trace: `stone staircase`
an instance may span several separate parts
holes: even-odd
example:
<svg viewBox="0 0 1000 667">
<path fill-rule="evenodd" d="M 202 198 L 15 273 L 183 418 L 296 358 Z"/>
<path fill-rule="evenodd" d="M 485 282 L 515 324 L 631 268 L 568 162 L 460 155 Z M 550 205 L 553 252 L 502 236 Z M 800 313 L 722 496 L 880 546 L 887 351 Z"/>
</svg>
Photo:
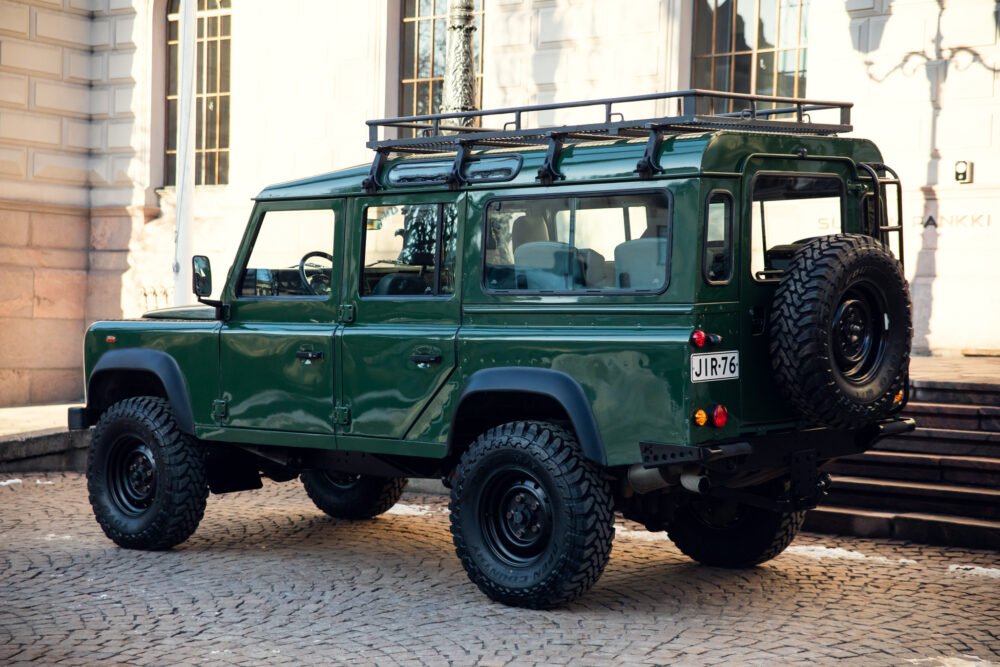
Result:
<svg viewBox="0 0 1000 667">
<path fill-rule="evenodd" d="M 910 400 L 904 414 L 917 420 L 916 431 L 882 440 L 872 451 L 832 462 L 824 468 L 834 478 L 833 490 L 822 506 L 808 514 L 805 530 L 873 537 L 885 537 L 925 543 L 982 548 L 1000 549 L 1000 385 L 978 382 L 913 379 Z"/>
</svg>

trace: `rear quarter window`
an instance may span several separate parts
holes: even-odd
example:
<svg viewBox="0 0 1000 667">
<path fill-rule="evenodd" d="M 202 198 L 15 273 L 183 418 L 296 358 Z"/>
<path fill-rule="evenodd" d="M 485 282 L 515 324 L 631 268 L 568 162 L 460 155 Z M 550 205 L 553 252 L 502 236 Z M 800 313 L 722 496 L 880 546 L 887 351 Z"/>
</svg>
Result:
<svg viewBox="0 0 1000 667">
<path fill-rule="evenodd" d="M 484 235 L 484 279 L 486 288 L 492 291 L 523 293 L 584 293 L 661 292 L 669 282 L 670 254 L 670 224 L 668 198 L 662 193 L 604 196 L 583 196 L 495 200 L 487 205 Z"/>
</svg>

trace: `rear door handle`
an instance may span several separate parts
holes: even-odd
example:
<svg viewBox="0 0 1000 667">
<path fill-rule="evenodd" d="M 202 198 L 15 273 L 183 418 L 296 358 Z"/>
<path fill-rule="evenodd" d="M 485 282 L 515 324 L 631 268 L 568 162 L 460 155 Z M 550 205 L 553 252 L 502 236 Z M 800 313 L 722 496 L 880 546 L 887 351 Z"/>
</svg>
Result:
<svg viewBox="0 0 1000 667">
<path fill-rule="evenodd" d="M 303 350 L 298 350 L 295 355 L 297 358 L 309 361 L 322 359 L 324 355 L 323 351 Z"/>
<path fill-rule="evenodd" d="M 431 353 L 415 353 L 410 356 L 411 360 L 416 363 L 418 367 L 425 368 L 432 364 L 438 364 L 442 362 L 442 357 L 440 353 L 435 354 Z"/>
</svg>

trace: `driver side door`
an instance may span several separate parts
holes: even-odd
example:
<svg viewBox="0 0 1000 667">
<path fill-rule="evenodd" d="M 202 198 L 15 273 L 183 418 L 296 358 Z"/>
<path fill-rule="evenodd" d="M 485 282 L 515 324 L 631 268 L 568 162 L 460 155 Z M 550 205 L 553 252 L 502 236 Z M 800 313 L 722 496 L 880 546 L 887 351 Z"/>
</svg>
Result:
<svg viewBox="0 0 1000 667">
<path fill-rule="evenodd" d="M 220 334 L 221 395 L 212 412 L 218 425 L 243 432 L 242 441 L 254 430 L 330 435 L 330 446 L 334 445 L 334 351 L 341 264 L 339 219 L 343 208 L 341 199 L 285 202 L 263 202 L 256 207 L 249 234 L 229 279 L 228 292 L 229 315 Z"/>
</svg>

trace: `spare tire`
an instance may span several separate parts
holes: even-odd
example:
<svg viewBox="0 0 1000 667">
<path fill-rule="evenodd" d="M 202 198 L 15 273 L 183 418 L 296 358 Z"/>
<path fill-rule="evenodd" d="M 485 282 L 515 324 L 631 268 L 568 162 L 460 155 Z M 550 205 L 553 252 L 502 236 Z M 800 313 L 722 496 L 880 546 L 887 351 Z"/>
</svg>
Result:
<svg viewBox="0 0 1000 667">
<path fill-rule="evenodd" d="M 900 263 L 875 239 L 866 235 L 843 234 L 814 238 L 796 251 L 776 290 L 770 320 L 770 353 L 777 386 L 808 420 L 835 428 L 856 428 L 888 415 L 896 404 L 895 398 L 907 379 L 912 332 L 910 293 Z"/>
</svg>

